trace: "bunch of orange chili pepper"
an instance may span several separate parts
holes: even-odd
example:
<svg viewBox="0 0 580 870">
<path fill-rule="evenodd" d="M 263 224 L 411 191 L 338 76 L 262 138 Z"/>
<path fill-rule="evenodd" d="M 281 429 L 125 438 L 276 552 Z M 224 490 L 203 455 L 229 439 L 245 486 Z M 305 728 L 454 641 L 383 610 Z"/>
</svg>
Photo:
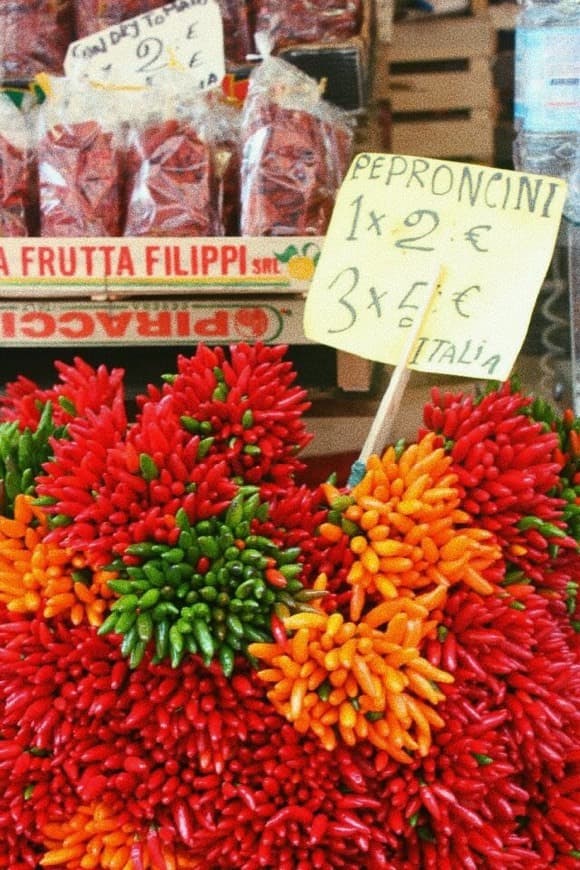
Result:
<svg viewBox="0 0 580 870">
<path fill-rule="evenodd" d="M 470 518 L 461 508 L 456 475 L 449 471 L 451 460 L 431 432 L 398 455 L 391 445 L 382 456 L 369 456 L 364 477 L 352 489 L 341 515 L 360 530 L 351 537 L 350 548 L 357 557 L 346 577 L 352 588 L 349 622 L 340 612 L 295 614 L 284 619 L 284 627 L 290 634 L 287 643 L 254 643 L 248 651 L 269 666 L 260 670 L 260 678 L 273 685 L 267 694 L 274 706 L 302 732 L 313 731 L 330 751 L 340 738 L 349 745 L 366 739 L 403 764 L 411 761 L 410 751 L 426 756 L 431 744 L 431 729 L 445 724 L 434 708 L 445 696 L 438 684 L 453 683 L 453 677 L 420 655 L 425 641 L 435 636 L 450 585 L 462 582 L 484 595 L 492 592 L 494 587 L 484 576 L 485 569 L 502 557 L 490 533 L 468 524 Z M 331 541 L 344 534 L 340 526 L 326 521 L 319 531 Z M 344 504 L 344 495 L 327 483 L 326 496 L 331 505 Z M 324 589 L 327 579 L 321 574 L 314 587 Z"/>
<path fill-rule="evenodd" d="M 41 611 L 47 619 L 63 613 L 68 615 L 73 625 L 78 625 L 85 621 L 91 626 L 98 626 L 102 623 L 108 600 L 112 595 L 107 582 L 116 575 L 105 570 L 89 571 L 84 557 L 45 539 L 48 532 L 48 519 L 42 508 L 37 507 L 31 498 L 21 493 L 15 499 L 13 519 L 0 515 L 0 601 L 5 603 L 10 611 L 21 613 Z"/>
</svg>

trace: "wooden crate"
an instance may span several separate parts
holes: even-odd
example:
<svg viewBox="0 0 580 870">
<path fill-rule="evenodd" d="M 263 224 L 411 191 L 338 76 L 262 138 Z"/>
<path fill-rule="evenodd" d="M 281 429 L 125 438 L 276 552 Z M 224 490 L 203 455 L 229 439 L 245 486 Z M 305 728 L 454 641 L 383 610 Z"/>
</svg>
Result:
<svg viewBox="0 0 580 870">
<path fill-rule="evenodd" d="M 487 15 L 403 21 L 396 25 L 393 40 L 389 47 L 387 64 L 386 91 L 377 95 L 390 98 L 392 119 L 391 139 L 393 152 L 487 163 L 493 163 L 495 99 L 491 64 L 494 47 L 494 32 Z M 380 89 L 381 76 L 377 73 L 375 80 Z"/>
</svg>

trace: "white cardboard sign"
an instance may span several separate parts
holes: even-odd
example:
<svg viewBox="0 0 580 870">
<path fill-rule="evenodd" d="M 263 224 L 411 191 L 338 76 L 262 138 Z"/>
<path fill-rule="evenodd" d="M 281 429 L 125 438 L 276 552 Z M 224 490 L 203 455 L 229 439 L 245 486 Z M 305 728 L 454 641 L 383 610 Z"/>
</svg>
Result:
<svg viewBox="0 0 580 870">
<path fill-rule="evenodd" d="M 74 42 L 69 45 L 64 67 L 66 75 L 72 78 L 84 78 L 96 84 L 123 86 L 148 86 L 169 70 L 180 72 L 193 79 L 194 88 L 205 90 L 220 84 L 225 74 L 223 25 L 220 8 L 216 0 L 176 0 Z"/>
</svg>

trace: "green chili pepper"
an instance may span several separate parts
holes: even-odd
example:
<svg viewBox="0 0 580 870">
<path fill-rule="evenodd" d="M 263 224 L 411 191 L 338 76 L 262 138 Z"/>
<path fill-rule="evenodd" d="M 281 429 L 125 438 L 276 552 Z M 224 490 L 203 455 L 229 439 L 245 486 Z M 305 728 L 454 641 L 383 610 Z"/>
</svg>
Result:
<svg viewBox="0 0 580 870">
<path fill-rule="evenodd" d="M 137 632 L 140 640 L 146 643 L 152 638 L 154 626 L 151 614 L 148 612 L 138 614 L 136 622 Z"/>
<path fill-rule="evenodd" d="M 139 465 L 141 473 L 144 479 L 149 482 L 156 479 L 159 474 L 159 470 L 153 458 L 148 453 L 141 453 L 139 456 Z"/>
<path fill-rule="evenodd" d="M 293 579 L 297 577 L 302 573 L 303 567 L 302 563 L 294 563 L 292 564 L 286 564 L 280 565 L 278 569 L 283 576 L 287 579 Z"/>
<path fill-rule="evenodd" d="M 234 634 L 240 637 L 244 636 L 244 625 L 240 619 L 233 614 L 229 614 L 226 618 L 226 624 L 228 629 Z"/>
<path fill-rule="evenodd" d="M 121 612 L 135 609 L 139 603 L 139 599 L 137 595 L 130 593 L 132 594 L 124 595 L 112 604 L 111 609 L 112 611 Z"/>
<path fill-rule="evenodd" d="M 149 588 L 138 600 L 138 607 L 142 610 L 146 610 L 154 607 L 158 603 L 161 593 L 160 588 Z"/>
<path fill-rule="evenodd" d="M 170 626 L 167 620 L 163 619 L 155 625 L 155 649 L 157 658 L 161 660 L 166 657 L 169 650 L 169 630 Z"/>
<path fill-rule="evenodd" d="M 340 523 L 342 531 L 350 537 L 352 537 L 360 533 L 360 529 L 357 524 L 350 520 L 343 518 Z"/>
<path fill-rule="evenodd" d="M 134 646 L 138 639 L 137 628 L 135 624 L 134 626 L 130 628 L 124 636 L 122 641 L 120 650 L 123 656 L 128 656 L 132 651 Z"/>
<path fill-rule="evenodd" d="M 168 601 L 160 601 L 154 608 L 152 614 L 154 621 L 160 621 L 169 616 L 177 616 L 179 612 L 178 608 L 172 603 Z"/>
<path fill-rule="evenodd" d="M 256 444 L 246 444 L 244 447 L 242 452 L 248 455 L 253 456 L 257 456 L 261 454 L 261 448 Z"/>
<path fill-rule="evenodd" d="M 277 558 L 279 568 L 282 570 L 281 566 L 290 563 L 294 563 L 298 558 L 301 554 L 301 549 L 298 547 L 292 547 L 280 552 L 279 556 Z"/>
<path fill-rule="evenodd" d="M 199 443 L 197 453 L 197 458 L 203 458 L 206 456 L 215 440 L 214 436 L 209 436 L 202 439 Z"/>
<path fill-rule="evenodd" d="M 219 649 L 218 656 L 221 667 L 224 674 L 227 678 L 231 677 L 234 669 L 235 654 L 232 648 L 227 643 L 222 643 Z"/>
<path fill-rule="evenodd" d="M 110 632 L 115 632 L 117 622 L 120 615 L 116 612 L 111 612 L 106 618 L 100 626 L 97 632 L 98 635 L 102 635 L 106 634 Z"/>
<path fill-rule="evenodd" d="M 487 766 L 493 764 L 493 758 L 485 754 L 476 752 L 471 752 L 472 756 L 474 757 L 477 762 L 479 766 Z"/>
<path fill-rule="evenodd" d="M 165 581 L 165 573 L 156 566 L 153 561 L 148 561 L 143 567 L 143 572 L 151 584 L 158 586 L 164 585 Z"/>
<path fill-rule="evenodd" d="M 198 537 L 198 545 L 202 554 L 211 559 L 217 559 L 220 554 L 219 546 L 216 539 L 206 535 Z"/>
<path fill-rule="evenodd" d="M 207 586 L 202 588 L 200 594 L 203 600 L 207 602 L 212 603 L 216 601 L 218 594 L 216 588 L 212 586 Z"/>
<path fill-rule="evenodd" d="M 169 633 L 169 645 L 170 651 L 171 663 L 175 668 L 174 661 L 180 662 L 184 647 L 184 639 L 182 634 L 179 630 L 177 626 L 174 624 L 170 626 Z"/>
<path fill-rule="evenodd" d="M 132 649 L 129 658 L 129 666 L 133 669 L 137 667 L 141 662 L 143 658 L 147 644 L 144 640 L 137 640 Z"/>
<path fill-rule="evenodd" d="M 266 642 L 271 640 L 271 636 L 266 631 L 262 631 L 250 623 L 243 623 L 243 631 L 245 639 L 250 642 Z"/>
<path fill-rule="evenodd" d="M 116 626 L 116 632 L 119 633 L 124 634 L 130 630 L 136 622 L 137 614 L 135 610 L 127 610 L 120 613 Z"/>
<path fill-rule="evenodd" d="M 336 510 L 342 513 L 346 509 L 356 501 L 353 496 L 345 494 L 334 497 L 330 503 L 330 507 L 332 510 Z"/>
<path fill-rule="evenodd" d="M 189 432 L 193 434 L 197 434 L 200 430 L 200 424 L 198 420 L 188 415 L 184 415 L 180 417 L 180 422 L 183 427 Z"/>
<path fill-rule="evenodd" d="M 114 592 L 120 595 L 125 595 L 133 593 L 134 586 L 133 582 L 128 580 L 112 580 L 107 582 L 108 587 Z"/>
<path fill-rule="evenodd" d="M 256 511 L 260 503 L 260 493 L 258 492 L 249 496 L 244 503 L 243 508 L 243 518 L 247 520 L 253 519 Z"/>
<path fill-rule="evenodd" d="M 196 619 L 193 623 L 193 630 L 194 636 L 198 644 L 204 660 L 210 661 L 213 657 L 215 652 L 215 647 L 213 639 L 206 623 L 200 619 Z"/>
</svg>

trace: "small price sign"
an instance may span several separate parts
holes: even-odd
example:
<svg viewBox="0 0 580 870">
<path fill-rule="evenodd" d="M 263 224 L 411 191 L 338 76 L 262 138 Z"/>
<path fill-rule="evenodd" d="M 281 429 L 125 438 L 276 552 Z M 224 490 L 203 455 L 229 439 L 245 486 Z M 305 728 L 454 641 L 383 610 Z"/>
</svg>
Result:
<svg viewBox="0 0 580 870">
<path fill-rule="evenodd" d="M 397 365 L 405 355 L 410 369 L 481 379 L 507 379 L 527 333 L 534 305 L 551 260 L 566 194 L 566 183 L 558 179 L 483 166 L 394 154 L 362 153 L 355 157 L 339 192 L 332 218 L 305 305 L 304 332 L 309 339 L 380 362 Z M 415 330 L 416 336 L 407 355 L 406 344 Z"/>
<path fill-rule="evenodd" d="M 143 86 L 151 84 L 161 75 L 171 69 L 187 74 L 194 87 L 202 91 L 220 84 L 225 74 L 225 66 L 222 17 L 217 0 L 176 0 L 69 44 L 64 66 L 67 76 L 85 78 L 96 84 L 124 86 Z"/>
</svg>

